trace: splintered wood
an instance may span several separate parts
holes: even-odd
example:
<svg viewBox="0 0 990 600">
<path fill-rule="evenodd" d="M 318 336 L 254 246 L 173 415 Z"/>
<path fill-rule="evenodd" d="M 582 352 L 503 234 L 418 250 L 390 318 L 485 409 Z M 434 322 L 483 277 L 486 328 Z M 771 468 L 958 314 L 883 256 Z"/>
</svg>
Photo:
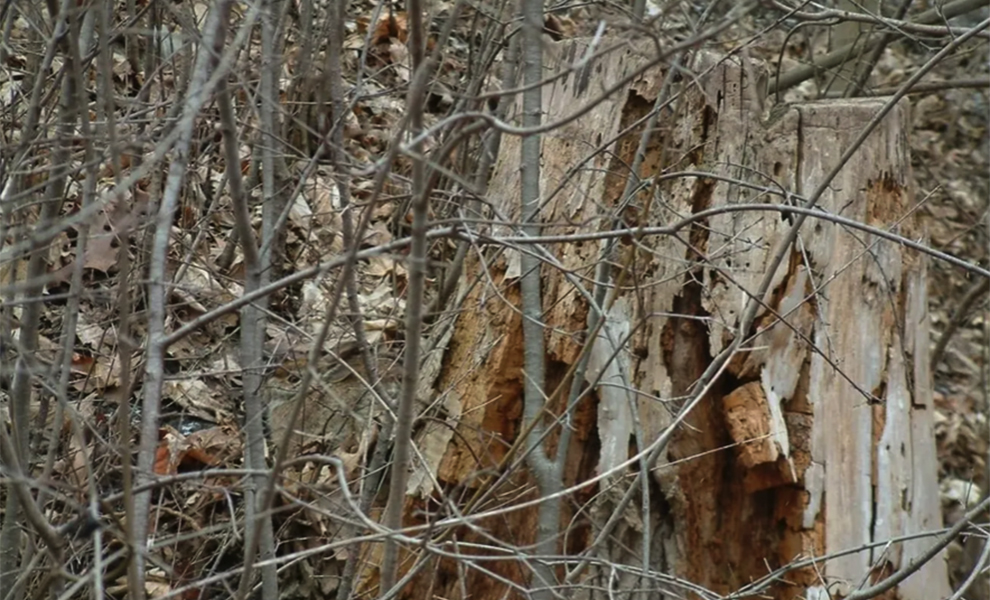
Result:
<svg viewBox="0 0 990 600">
<path fill-rule="evenodd" d="M 932 421 L 924 256 L 861 230 L 810 217 L 778 271 L 740 350 L 680 425 L 655 464 L 621 465 L 656 441 L 697 391 L 695 383 L 712 361 L 734 341 L 745 306 L 767 275 L 772 254 L 793 223 L 793 214 L 764 210 L 727 210 L 694 222 L 674 235 L 624 237 L 612 249 L 607 242 L 585 241 L 545 246 L 552 258 L 542 269 L 549 395 L 579 356 L 583 342 L 594 343 L 585 382 L 594 388 L 567 425 L 573 428 L 564 486 L 576 485 L 604 472 L 610 476 L 567 497 L 560 553 L 578 555 L 595 539 L 629 485 L 640 486 L 596 556 L 602 560 L 575 580 L 574 598 L 590 597 L 596 585 L 615 590 L 651 588 L 689 597 L 737 592 L 796 560 L 861 549 L 784 575 L 762 589 L 746 588 L 763 598 L 841 597 L 904 566 L 930 546 L 927 539 L 884 545 L 887 540 L 941 527 Z M 619 45 L 588 65 L 558 78 L 544 92 L 544 123 L 565 122 L 542 137 L 541 189 L 547 235 L 608 231 L 615 227 L 669 226 L 701 211 L 755 203 L 803 202 L 881 107 L 885 99 L 797 104 L 765 116 L 761 88 L 750 81 L 763 67 L 701 58 L 688 65 L 648 142 L 637 177 L 654 185 L 637 185 L 633 198 L 622 198 L 647 116 L 654 108 L 665 71 L 653 67 L 636 76 L 655 54 L 652 45 Z M 442 460 L 431 460 L 429 480 L 447 489 L 477 489 L 520 432 L 523 380 L 515 248 L 468 263 L 459 310 L 433 391 L 456 417 Z M 892 110 L 820 198 L 819 210 L 917 240 L 925 237 L 914 215 L 906 136 L 907 106 Z M 442 559 L 435 571 L 417 576 L 437 595 L 457 599 L 466 588 L 474 599 L 518 595 L 504 581 L 529 586 L 528 569 L 511 561 L 477 558 L 495 576 Z M 457 539 L 520 548 L 534 541 L 535 507 L 480 521 Z M 518 216 L 519 137 L 505 137 L 489 192 L 494 214 L 514 219 Z M 622 282 L 598 339 L 586 340 L 589 293 L 593 291 L 597 262 L 611 260 L 608 286 Z M 949 594 L 944 562 L 936 558 L 892 591 L 901 600 L 928 600 Z M 520 472 L 493 495 L 488 507 L 534 499 L 533 481 Z M 585 55 L 584 41 L 556 45 L 548 73 L 561 72 Z M 617 85 L 619 89 L 578 119 L 564 119 Z M 409 497 L 409 515 L 424 505 L 429 485 Z M 641 472 L 647 467 L 655 483 L 644 501 Z M 699 588 L 677 588 L 672 578 L 689 581 Z M 509 226 L 489 232 L 512 236 Z M 643 566 L 658 577 L 641 577 Z"/>
</svg>

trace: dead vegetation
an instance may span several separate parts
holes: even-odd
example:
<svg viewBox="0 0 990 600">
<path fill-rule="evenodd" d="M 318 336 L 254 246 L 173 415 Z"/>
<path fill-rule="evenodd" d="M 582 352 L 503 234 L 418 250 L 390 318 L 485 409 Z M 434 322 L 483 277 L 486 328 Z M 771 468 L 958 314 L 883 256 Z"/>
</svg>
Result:
<svg viewBox="0 0 990 600">
<path fill-rule="evenodd" d="M 257 593 L 266 599 L 380 596 L 394 419 L 403 392 L 410 302 L 423 312 L 411 431 L 413 463 L 397 559 L 402 598 L 524 596 L 539 587 L 526 563 L 501 560 L 539 542 L 536 512 L 497 513 L 536 497 L 534 480 L 512 455 L 528 432 L 519 399 L 524 386 L 521 296 L 513 282 L 525 272 L 507 239 L 519 235 L 518 217 L 505 198 L 519 178 L 518 165 L 498 165 L 501 130 L 513 148 L 521 121 L 520 22 L 512 2 L 432 2 L 423 7 L 422 58 L 412 57 L 408 7 L 360 0 L 335 17 L 328 3 L 282 0 L 258 3 L 101 0 L 87 3 L 5 3 L 0 61 L 0 424 L 4 432 L 0 597 L 216 597 Z M 547 4 L 541 35 L 550 79 L 560 72 L 606 105 L 611 99 L 592 67 L 635 40 L 648 40 L 663 68 L 639 82 L 622 126 L 639 126 L 654 113 L 663 144 L 647 148 L 645 170 L 678 162 L 715 170 L 688 147 L 670 148 L 685 114 L 653 110 L 667 72 L 685 89 L 698 74 L 677 62 L 705 52 L 767 63 L 746 76 L 772 82 L 828 51 L 830 26 L 767 4 L 747 10 L 724 3 Z M 918 217 L 919 230 L 899 233 L 986 269 L 988 257 L 988 80 L 986 28 L 929 73 L 911 98 L 911 128 L 902 134 L 911 153 L 915 205 L 888 207 L 873 225 L 888 227 Z M 948 527 L 988 495 L 987 279 L 933 260 L 928 272 L 941 504 Z M 592 291 L 599 261 L 630 290 L 664 277 L 636 268 L 657 251 L 629 232 L 611 254 L 601 255 L 596 241 L 577 244 L 558 257 L 567 267 L 545 281 L 548 367 L 545 392 L 556 415 L 566 413 L 570 366 L 580 363 L 589 310 L 565 274 L 580 273 Z M 626 173 L 637 159 L 638 135 L 626 135 L 594 169 L 608 169 L 607 200 L 628 199 L 599 213 L 540 206 L 549 236 L 660 224 L 640 200 L 654 189 L 626 189 Z M 986 22 L 971 15 L 978 3 L 957 0 L 949 22 L 920 20 L 935 30 L 903 28 L 876 58 L 864 95 L 894 90 L 951 40 Z M 607 452 L 646 447 L 642 432 L 668 417 L 644 413 L 615 449 L 599 413 L 608 392 L 568 412 L 574 452 L 562 468 L 561 485 L 578 487 L 597 473 Z M 644 523 L 632 510 L 602 547 L 622 582 L 722 599 L 752 582 L 694 571 L 692 581 L 644 580 L 636 572 Z M 706 412 L 689 424 L 742 445 L 749 472 L 735 490 L 767 490 L 792 474 L 778 470 L 774 447 L 745 446 L 746 440 L 768 434 L 742 396 L 726 393 L 725 407 L 739 418 L 725 423 Z M 564 505 L 559 551 L 575 557 L 590 546 L 622 495 L 606 481 L 575 490 Z M 969 597 L 987 599 L 985 537 L 975 528 L 948 548 L 954 585 L 983 568 Z M 669 390 L 652 370 L 638 382 L 645 393 L 669 398 L 676 413 L 703 367 L 686 354 Z M 834 97 L 836 86 L 825 71 L 754 102 L 769 113 L 771 104 Z M 542 164 L 556 167 L 561 189 L 581 184 L 586 148 L 559 146 Z M 428 197 L 422 296 L 410 299 L 417 198 Z M 693 333 L 668 327 L 653 341 L 632 337 L 631 352 L 674 352 Z M 680 445 L 699 491 L 710 482 L 702 468 L 723 463 Z M 729 363 L 740 391 L 764 363 Z M 696 510 L 644 483 L 644 490 L 671 512 Z M 665 309 L 711 315 L 710 298 Z M 587 56 L 557 56 L 576 38 L 589 40 Z M 546 133 L 562 143 L 587 137 L 565 125 Z M 896 18 L 915 22 L 937 7 L 925 5 Z M 246 397 L 255 391 L 264 415 L 246 413 Z M 613 359 L 599 350 L 587 359 L 604 371 Z M 762 556 L 729 559 L 763 570 Z M 696 246 L 706 234 L 698 227 L 685 239 Z M 645 480 L 643 463 L 622 477 Z M 481 526 L 465 517 L 492 512 Z M 462 403 L 449 390 L 477 394 Z M 551 431 L 550 457 L 562 438 Z M 260 577 L 243 576 L 258 561 Z M 429 538 L 434 555 L 417 550 Z"/>
</svg>

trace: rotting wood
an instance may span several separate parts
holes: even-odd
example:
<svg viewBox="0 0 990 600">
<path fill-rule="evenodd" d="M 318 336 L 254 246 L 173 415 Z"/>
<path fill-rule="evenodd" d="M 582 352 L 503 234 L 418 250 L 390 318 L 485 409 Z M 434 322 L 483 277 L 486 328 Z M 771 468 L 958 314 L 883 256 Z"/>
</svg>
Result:
<svg viewBox="0 0 990 600">
<path fill-rule="evenodd" d="M 662 584 L 639 579 L 643 530 L 651 531 L 650 571 L 682 578 L 719 594 L 729 593 L 798 558 L 846 550 L 940 527 L 928 362 L 925 259 L 912 251 L 820 220 L 809 220 L 791 257 L 774 277 L 768 304 L 755 323 L 761 332 L 733 361 L 652 468 L 655 482 L 648 515 L 634 501 L 598 557 L 631 567 L 628 571 L 589 570 L 581 583 L 615 591 Z M 749 293 L 758 287 L 773 247 L 791 224 L 781 213 L 733 212 L 708 218 L 679 237 L 644 238 L 632 281 L 608 313 L 610 335 L 634 334 L 610 365 L 613 348 L 596 344 L 589 381 L 603 374 L 594 395 L 578 407 L 565 484 L 573 485 L 620 463 L 635 451 L 636 428 L 647 445 L 661 434 L 711 359 L 730 343 Z M 661 123 L 638 176 L 693 170 L 799 192 L 814 188 L 881 104 L 876 100 L 799 104 L 764 120 L 754 93 L 738 60 L 708 61 L 693 67 L 699 75 L 685 91 L 682 118 Z M 457 501 L 487 477 L 521 429 L 521 327 L 511 250 L 482 267 L 476 261 L 465 268 L 469 275 L 485 269 L 491 285 L 467 290 L 434 386 L 457 425 L 439 462 L 433 447 L 430 474 L 419 474 L 407 511 L 413 522 L 438 500 L 430 475 Z M 662 72 L 655 68 L 583 116 L 544 136 L 542 189 L 549 235 L 609 228 L 639 134 L 635 128 L 613 145 L 608 141 L 651 109 Z M 916 238 L 924 236 L 910 210 L 913 204 L 906 140 L 907 108 L 894 109 L 819 202 L 822 209 Z M 562 272 L 590 280 L 600 253 L 597 242 L 548 247 L 557 263 L 543 268 L 549 385 L 551 389 L 578 355 L 588 307 Z M 924 550 L 925 539 L 887 548 L 881 546 L 791 573 L 764 593 L 776 598 L 840 596 L 864 580 L 891 573 Z M 648 212 L 650 225 L 668 224 L 699 210 L 747 202 L 777 202 L 781 199 L 712 178 L 682 177 L 645 189 L 622 211 L 633 219 Z M 567 116 L 645 61 L 652 47 L 630 45 L 593 62 L 588 86 L 574 73 L 554 83 L 544 97 L 545 123 Z M 570 555 L 583 551 L 620 498 L 622 489 L 595 485 L 571 496 L 560 551 Z M 420 576 L 405 598 L 427 589 L 440 597 L 461 598 L 463 577 L 472 598 L 502 598 L 506 584 L 446 558 Z M 520 547 L 532 543 L 536 510 L 526 509 L 476 524 L 486 532 L 462 530 L 457 540 Z M 498 215 L 517 215 L 518 138 L 505 139 L 490 191 Z M 925 600 L 949 593 L 944 563 L 936 559 L 897 588 L 897 599 Z M 532 498 L 536 488 L 520 473 L 481 509 Z M 524 585 L 530 572 L 520 561 L 477 561 L 501 577 Z M 583 55 L 583 41 L 556 44 L 554 70 Z M 572 591 L 575 598 L 596 597 L 587 587 Z M 611 484 L 636 480 L 612 477 Z"/>
</svg>

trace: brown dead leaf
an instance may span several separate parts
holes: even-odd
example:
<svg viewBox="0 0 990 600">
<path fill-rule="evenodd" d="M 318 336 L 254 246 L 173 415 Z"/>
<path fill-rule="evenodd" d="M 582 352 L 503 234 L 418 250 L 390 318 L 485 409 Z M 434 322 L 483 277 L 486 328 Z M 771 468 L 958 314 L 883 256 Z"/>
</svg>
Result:
<svg viewBox="0 0 990 600">
<path fill-rule="evenodd" d="M 120 378 L 119 363 L 114 360 L 105 358 L 100 355 L 93 355 L 74 352 L 70 368 L 73 374 L 80 376 L 73 378 L 71 385 L 75 389 L 82 392 L 88 392 L 116 386 L 120 384 Z"/>
<path fill-rule="evenodd" d="M 311 226 L 313 212 L 304 196 L 302 195 L 297 195 L 290 210 L 289 217 L 290 223 L 296 227 L 307 229 Z"/>
<path fill-rule="evenodd" d="M 162 598 L 168 595 L 172 589 L 168 583 L 163 581 L 155 581 L 150 579 L 145 582 L 145 589 L 147 597 L 152 599 L 157 598 Z"/>
<path fill-rule="evenodd" d="M 213 462 L 206 464 L 232 464 L 239 461 L 243 453 L 243 441 L 236 428 L 231 425 L 224 425 L 198 431 L 186 436 L 189 444 L 198 449 Z"/>
<path fill-rule="evenodd" d="M 388 243 L 393 240 L 392 234 L 388 229 L 388 224 L 384 221 L 380 221 L 372 224 L 362 240 L 362 248 L 380 246 Z"/>
<path fill-rule="evenodd" d="M 215 423 L 221 420 L 223 414 L 232 412 L 233 407 L 201 379 L 167 380 L 163 387 L 163 394 L 182 407 L 195 417 L 204 420 Z"/>
<path fill-rule="evenodd" d="M 398 268 L 401 269 L 401 265 L 398 265 L 394 259 L 389 256 L 378 255 L 380 256 L 374 256 L 368 259 L 368 267 L 366 273 L 371 276 L 376 277 L 386 277 Z"/>
<path fill-rule="evenodd" d="M 205 467 L 219 465 L 220 461 L 206 449 L 196 444 L 205 438 L 193 438 L 184 436 L 172 427 L 166 425 L 160 429 L 160 440 L 156 452 L 153 469 L 156 474 L 163 475 L 172 475 L 177 473 L 180 466 L 187 468 Z"/>
<path fill-rule="evenodd" d="M 91 236 L 87 244 L 86 255 L 84 265 L 85 268 L 92 269 L 106 273 L 117 263 L 117 248 L 113 245 L 115 235 L 102 232 Z"/>
<path fill-rule="evenodd" d="M 175 437 L 180 435 L 169 427 L 168 429 L 172 430 L 165 433 L 164 437 L 160 440 L 155 453 L 155 458 L 153 466 L 153 473 L 161 475 L 167 475 L 177 473 L 178 460 L 173 457 L 181 451 L 177 447 L 179 442 Z"/>
<path fill-rule="evenodd" d="M 376 26 L 375 31 L 372 37 L 372 45 L 378 45 L 387 43 L 394 39 L 404 44 L 407 40 L 408 36 L 408 18 L 406 12 L 399 12 L 381 16 Z"/>
<path fill-rule="evenodd" d="M 410 59 L 409 54 L 408 47 L 404 42 L 397 40 L 392 40 L 388 45 L 388 53 L 389 61 L 395 68 L 399 80 L 404 83 L 408 83 L 411 79 Z"/>
</svg>

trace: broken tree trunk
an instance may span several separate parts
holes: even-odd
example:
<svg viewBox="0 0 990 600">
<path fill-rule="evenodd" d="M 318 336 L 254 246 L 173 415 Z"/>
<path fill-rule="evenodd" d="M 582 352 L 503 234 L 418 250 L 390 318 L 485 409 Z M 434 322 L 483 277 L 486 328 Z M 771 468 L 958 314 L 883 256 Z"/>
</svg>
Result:
<svg viewBox="0 0 990 600">
<path fill-rule="evenodd" d="M 565 597 L 606 597 L 643 591 L 640 597 L 716 597 L 741 590 L 774 598 L 836 598 L 888 576 L 930 547 L 931 538 L 885 543 L 940 528 L 928 358 L 925 257 L 860 230 L 811 217 L 773 279 L 769 295 L 744 343 L 680 425 L 671 425 L 696 392 L 695 381 L 735 337 L 746 302 L 766 275 L 772 252 L 793 222 L 788 212 L 752 210 L 710 214 L 672 235 L 625 235 L 604 255 L 613 262 L 607 284 L 620 287 L 597 339 L 588 341 L 587 315 L 604 243 L 591 239 L 543 245 L 551 260 L 542 268 L 549 395 L 581 354 L 583 344 L 594 340 L 585 381 L 591 389 L 573 413 L 564 486 L 575 486 L 565 499 L 556 569 Z M 557 122 L 616 86 L 616 90 L 589 112 L 543 135 L 542 189 L 547 236 L 607 232 L 617 227 L 668 226 L 704 210 L 750 203 L 785 203 L 816 186 L 881 106 L 881 100 L 799 104 L 762 118 L 758 91 L 746 75 L 763 70 L 735 59 L 697 61 L 652 133 L 637 176 L 645 182 L 630 199 L 622 198 L 645 119 L 653 108 L 665 73 L 656 67 L 623 84 L 625 77 L 650 61 L 652 45 L 626 45 L 555 81 L 544 96 L 544 123 Z M 494 470 L 521 432 L 523 377 L 517 282 L 519 249 L 476 253 L 460 290 L 461 309 L 426 362 L 423 396 L 435 410 L 417 436 L 420 460 L 409 489 L 406 526 L 448 518 L 500 475 Z M 536 508 L 507 509 L 536 498 L 535 486 L 520 466 L 470 512 L 503 510 L 435 540 L 448 557 L 433 556 L 403 596 L 486 599 L 523 596 L 532 583 L 526 548 L 534 541 Z M 906 137 L 907 107 L 893 109 L 820 200 L 819 209 L 916 240 L 925 237 L 914 214 Z M 505 138 L 489 192 L 494 215 L 512 220 L 518 215 L 519 138 Z M 948 594 L 945 565 L 937 558 L 883 597 L 926 600 Z M 548 73 L 564 71 L 585 53 L 583 41 L 557 45 Z M 635 458 L 674 426 L 673 436 L 653 465 Z M 823 559 L 770 579 L 773 570 L 812 557 Z M 597 547 L 589 548 L 611 518 L 614 523 Z M 424 553 L 411 547 L 404 570 Z M 556 427 L 547 442 L 553 454 L 559 434 Z M 590 561 L 567 579 L 581 556 Z M 634 500 L 620 505 L 630 485 Z M 515 235 L 507 226 L 489 233 Z M 563 402 L 547 408 L 561 415 Z"/>
</svg>

